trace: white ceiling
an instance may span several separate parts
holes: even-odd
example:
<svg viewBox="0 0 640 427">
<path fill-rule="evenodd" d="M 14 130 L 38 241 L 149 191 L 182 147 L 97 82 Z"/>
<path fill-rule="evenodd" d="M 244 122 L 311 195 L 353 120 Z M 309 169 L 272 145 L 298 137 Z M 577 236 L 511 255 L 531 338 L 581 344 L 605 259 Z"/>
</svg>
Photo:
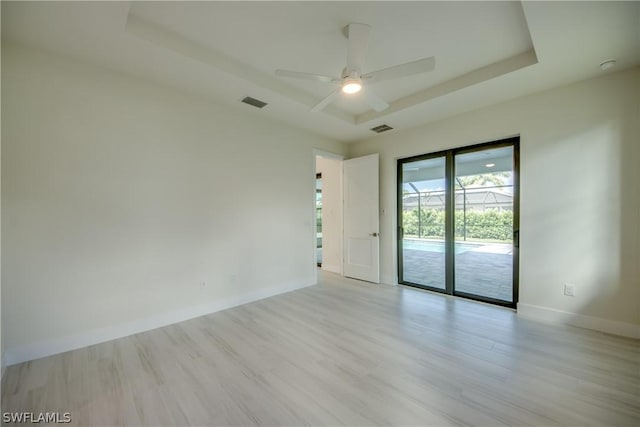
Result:
<svg viewBox="0 0 640 427">
<path fill-rule="evenodd" d="M 369 128 L 385 123 L 397 129 L 407 128 L 527 94 L 604 74 L 598 64 L 613 57 L 619 62 L 610 72 L 640 65 L 640 2 L 419 2 L 2 2 L 2 38 L 11 40 L 198 93 L 225 103 L 342 141 L 354 141 L 374 136 Z M 370 88 L 392 106 L 378 114 L 357 97 L 342 99 L 319 114 L 308 110 L 334 88 L 329 85 L 274 76 L 274 70 L 279 68 L 338 76 L 346 63 L 346 40 L 341 29 L 350 22 L 366 23 L 373 27 L 364 72 L 371 71 L 435 55 L 437 68 L 430 73 L 380 83 Z M 238 102 L 247 95 L 270 103 L 262 111 Z"/>
</svg>

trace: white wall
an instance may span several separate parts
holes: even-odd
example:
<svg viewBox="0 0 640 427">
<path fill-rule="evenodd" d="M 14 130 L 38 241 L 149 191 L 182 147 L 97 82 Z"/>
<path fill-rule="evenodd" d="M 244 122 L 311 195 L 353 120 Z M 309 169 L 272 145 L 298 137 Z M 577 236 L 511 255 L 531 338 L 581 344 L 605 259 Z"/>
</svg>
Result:
<svg viewBox="0 0 640 427">
<path fill-rule="evenodd" d="M 239 103 L 237 108 L 224 107 L 179 91 L 15 45 L 4 45 L 2 51 L 2 140 L 2 277 L 6 355 L 9 364 L 144 330 L 313 283 L 315 271 L 311 240 L 311 211 L 314 179 L 313 148 L 342 153 L 342 144 L 261 118 L 260 111 Z"/>
<path fill-rule="evenodd" d="M 1 296 L 2 294 L 2 279 L 1 281 L 2 274 L 1 261 L 0 264 L 0 396 L 2 395 L 1 390 L 2 379 L 4 375 L 5 370 L 4 349 L 4 343 L 3 341 L 4 337 L 2 327 L 2 312 L 1 314 L 2 300 Z M 0 101 L 2 98 L 2 87 L 1 80 L 2 70 L 2 61 L 1 56 L 2 50 L 0 45 Z M 1 188 L 1 156 L 2 138 L 0 133 L 0 190 Z M 1 33 L 1 11 L 2 7 L 0 7 L 0 35 Z M 0 129 L 2 129 L 1 111 L 0 113 Z M 0 199 L 0 225 L 1 223 L 1 197 Z M 2 259 L 1 250 L 1 244 L 0 247 L 0 260 Z M 0 228 L 0 242 L 1 240 L 1 227 Z"/>
<path fill-rule="evenodd" d="M 402 132 L 395 131 L 352 145 L 349 154 L 353 157 L 379 152 L 381 156 L 381 204 L 387 213 L 396 212 L 396 159 L 404 157 L 513 136 L 521 134 L 521 224 L 520 313 L 541 319 L 556 320 L 632 336 L 640 337 L 640 167 L 640 69 L 636 68 L 507 102 Z M 381 219 L 381 279 L 388 284 L 397 281 L 396 254 L 396 214 L 386 214 Z M 563 296 L 563 283 L 576 284 L 576 297 Z"/>
<path fill-rule="evenodd" d="M 323 231 L 323 252 L 322 269 L 336 273 L 342 274 L 342 208 L 342 161 L 337 159 L 326 157 L 317 157 L 316 164 L 316 171 L 322 173 L 322 197 L 323 205 L 322 209 Z"/>
<path fill-rule="evenodd" d="M 314 273 L 312 230 L 313 148 L 339 153 L 344 148 L 338 143 L 264 119 L 258 110 L 225 107 L 141 80 L 20 47 L 2 45 L 2 324 L 8 364 L 121 336 L 313 283 Z M 640 324 L 640 199 L 639 106 L 640 70 L 636 69 L 530 96 L 403 132 L 393 132 L 351 146 L 351 157 L 377 152 L 381 154 L 381 204 L 386 213 L 381 219 L 382 280 L 391 284 L 395 278 L 395 158 L 521 134 L 522 173 L 520 310 L 538 318 L 551 317 L 633 335 Z M 562 283 L 576 283 L 577 297 L 563 297 Z M 246 197 L 246 190 L 259 190 Z"/>
</svg>

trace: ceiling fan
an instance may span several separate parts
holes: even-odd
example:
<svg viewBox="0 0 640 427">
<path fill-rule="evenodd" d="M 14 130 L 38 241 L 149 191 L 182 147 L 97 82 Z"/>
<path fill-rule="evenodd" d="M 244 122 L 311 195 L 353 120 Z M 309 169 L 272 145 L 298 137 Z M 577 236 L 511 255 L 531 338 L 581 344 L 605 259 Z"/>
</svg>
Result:
<svg viewBox="0 0 640 427">
<path fill-rule="evenodd" d="M 344 33 L 348 40 L 347 66 L 343 69 L 341 78 L 329 76 L 302 72 L 278 69 L 274 73 L 280 76 L 312 80 L 338 85 L 336 89 L 314 106 L 310 111 L 315 112 L 322 110 L 338 96 L 341 92 L 347 95 L 352 95 L 361 91 L 364 86 L 383 81 L 431 71 L 435 68 L 435 57 L 430 57 L 363 74 L 362 69 L 368 44 L 371 27 L 365 24 L 351 23 L 344 28 Z M 372 108 L 379 112 L 389 107 L 388 103 L 367 89 L 363 91 L 367 101 Z"/>
</svg>

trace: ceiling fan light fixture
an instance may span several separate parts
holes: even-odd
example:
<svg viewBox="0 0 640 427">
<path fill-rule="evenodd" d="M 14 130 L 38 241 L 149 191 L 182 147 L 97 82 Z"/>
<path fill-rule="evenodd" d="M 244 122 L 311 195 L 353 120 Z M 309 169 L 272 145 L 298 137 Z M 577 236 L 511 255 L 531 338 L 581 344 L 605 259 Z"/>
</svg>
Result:
<svg viewBox="0 0 640 427">
<path fill-rule="evenodd" d="M 384 81 L 422 73 L 432 71 L 435 65 L 435 58 L 431 57 L 396 65 L 375 71 L 362 74 L 371 27 L 367 24 L 357 23 L 349 23 L 344 30 L 344 34 L 348 39 L 346 65 L 343 69 L 340 77 L 331 76 L 281 69 L 275 70 L 275 75 L 310 80 L 336 85 L 333 91 L 313 106 L 310 111 L 315 112 L 320 111 L 344 93 L 344 98 L 349 97 L 353 100 L 362 96 L 363 100 L 376 112 L 382 112 L 391 106 L 381 98 L 372 93 L 368 88 L 363 95 L 355 96 L 363 90 L 363 81 L 372 82 Z"/>
<path fill-rule="evenodd" d="M 359 92 L 362 88 L 362 84 L 360 79 L 345 79 L 344 81 L 341 89 L 343 93 L 348 94 L 354 94 Z"/>
</svg>

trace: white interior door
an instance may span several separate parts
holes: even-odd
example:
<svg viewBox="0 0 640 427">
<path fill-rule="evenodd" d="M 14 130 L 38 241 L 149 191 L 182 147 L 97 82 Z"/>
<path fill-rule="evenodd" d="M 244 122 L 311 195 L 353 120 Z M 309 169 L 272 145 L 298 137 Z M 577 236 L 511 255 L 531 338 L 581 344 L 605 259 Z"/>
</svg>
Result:
<svg viewBox="0 0 640 427">
<path fill-rule="evenodd" d="M 378 153 L 366 156 L 343 161 L 344 195 L 344 261 L 343 266 L 344 276 L 379 283 L 379 175 L 378 171 L 379 159 Z"/>
</svg>

